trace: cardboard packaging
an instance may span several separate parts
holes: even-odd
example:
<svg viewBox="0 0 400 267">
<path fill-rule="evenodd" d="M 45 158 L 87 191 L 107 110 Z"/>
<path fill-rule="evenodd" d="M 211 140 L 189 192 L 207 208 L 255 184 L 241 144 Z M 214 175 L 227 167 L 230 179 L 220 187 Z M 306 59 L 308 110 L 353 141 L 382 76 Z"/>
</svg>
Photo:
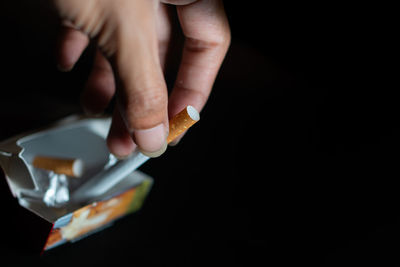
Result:
<svg viewBox="0 0 400 267">
<path fill-rule="evenodd" d="M 115 220 L 140 209 L 153 183 L 153 179 L 147 175 L 137 170 L 128 169 L 109 153 L 105 141 L 111 121 L 109 118 L 86 118 L 74 116 L 65 119 L 54 125 L 42 130 L 17 136 L 4 141 L 0 142 L 0 164 L 11 193 L 17 200 L 19 205 L 25 212 L 19 214 L 15 220 L 22 220 L 25 215 L 27 222 L 26 229 L 21 229 L 29 234 L 20 234 L 23 240 L 32 241 L 39 250 L 46 251 L 65 243 L 78 240 L 111 225 Z M 85 163 L 85 170 L 82 176 L 78 178 L 73 178 L 37 168 L 32 165 L 33 159 L 38 155 L 60 158 L 76 158 Z M 111 183 L 103 185 L 102 190 L 99 194 L 93 194 L 85 198 L 84 191 L 80 192 L 79 201 L 74 198 L 74 193 L 92 178 L 101 175 Z M 135 169 L 149 158 L 143 157 L 137 159 Z M 35 224 L 35 229 L 30 229 L 29 224 Z M 118 182 L 113 183 L 113 179 Z"/>
</svg>

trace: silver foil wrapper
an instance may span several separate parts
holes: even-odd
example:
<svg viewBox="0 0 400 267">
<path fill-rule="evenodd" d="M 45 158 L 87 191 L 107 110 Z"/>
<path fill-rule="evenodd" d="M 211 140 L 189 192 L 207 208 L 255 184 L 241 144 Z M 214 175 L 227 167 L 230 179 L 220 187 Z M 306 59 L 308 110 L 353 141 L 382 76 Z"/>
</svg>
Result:
<svg viewBox="0 0 400 267">
<path fill-rule="evenodd" d="M 106 139 L 111 122 L 111 118 L 85 118 L 74 116 L 65 119 L 54 125 L 39 131 L 19 135 L 4 141 L 0 142 L 0 163 L 13 196 L 17 198 L 20 204 L 50 221 L 67 212 L 105 198 L 139 184 L 145 179 L 145 175 L 134 171 L 149 158 L 138 152 L 134 153 L 130 158 L 123 160 L 118 160 L 107 150 Z M 32 162 L 36 155 L 65 158 L 78 158 L 82 160 L 85 166 L 85 173 L 79 178 L 73 178 L 60 174 L 33 167 Z"/>
</svg>

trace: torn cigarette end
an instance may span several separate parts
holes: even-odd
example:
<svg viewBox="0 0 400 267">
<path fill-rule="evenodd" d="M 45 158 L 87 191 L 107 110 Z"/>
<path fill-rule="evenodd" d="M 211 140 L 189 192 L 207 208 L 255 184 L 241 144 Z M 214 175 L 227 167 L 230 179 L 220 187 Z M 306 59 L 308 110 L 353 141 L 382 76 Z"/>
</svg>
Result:
<svg viewBox="0 0 400 267">
<path fill-rule="evenodd" d="M 169 134 L 167 138 L 167 142 L 169 143 L 171 142 L 181 134 L 185 131 L 187 130 L 198 121 L 199 121 L 200 117 L 199 112 L 192 106 L 188 106 L 172 118 L 169 122 Z"/>
<path fill-rule="evenodd" d="M 52 171 L 58 174 L 64 174 L 68 176 L 74 177 L 78 177 L 82 176 L 84 167 L 82 160 L 78 159 L 59 158 L 55 157 L 41 156 L 35 156 L 32 163 L 34 167 Z"/>
</svg>

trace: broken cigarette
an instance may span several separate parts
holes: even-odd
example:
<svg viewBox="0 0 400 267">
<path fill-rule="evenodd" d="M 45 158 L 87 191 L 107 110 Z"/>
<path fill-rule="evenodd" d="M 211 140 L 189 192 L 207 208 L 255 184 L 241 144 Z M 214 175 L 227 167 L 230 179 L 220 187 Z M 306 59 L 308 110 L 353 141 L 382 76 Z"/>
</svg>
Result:
<svg viewBox="0 0 400 267">
<path fill-rule="evenodd" d="M 200 117 L 200 116 L 197 110 L 192 106 L 188 106 L 180 112 L 171 119 L 169 123 L 169 134 L 167 138 L 167 142 L 169 143 L 171 142 L 198 121 L 199 121 Z"/>
<path fill-rule="evenodd" d="M 43 169 L 51 171 L 58 174 L 64 174 L 68 176 L 75 177 L 80 177 L 83 172 L 83 164 L 82 160 L 78 159 L 59 158 L 55 157 L 43 156 L 35 156 L 32 163 L 34 167 Z"/>
</svg>

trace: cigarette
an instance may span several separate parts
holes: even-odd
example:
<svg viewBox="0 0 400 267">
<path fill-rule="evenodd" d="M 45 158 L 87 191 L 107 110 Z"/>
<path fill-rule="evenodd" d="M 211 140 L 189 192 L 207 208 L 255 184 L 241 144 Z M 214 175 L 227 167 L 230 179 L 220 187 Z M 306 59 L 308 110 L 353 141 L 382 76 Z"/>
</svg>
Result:
<svg viewBox="0 0 400 267">
<path fill-rule="evenodd" d="M 199 112 L 192 106 L 189 105 L 171 119 L 169 123 L 169 134 L 167 138 L 167 142 L 170 143 L 185 131 L 187 130 L 197 122 L 200 118 Z"/>
<path fill-rule="evenodd" d="M 80 177 L 83 173 L 83 164 L 82 160 L 78 159 L 59 158 L 55 157 L 41 156 L 35 156 L 32 163 L 34 167 L 51 171 L 58 174 L 64 174 L 68 176 L 75 177 Z"/>
<path fill-rule="evenodd" d="M 118 161 L 118 162 L 110 167 L 103 170 L 83 184 L 73 192 L 71 199 L 75 202 L 82 202 L 95 199 L 105 193 L 118 183 L 129 175 L 149 159 L 149 157 L 136 150 L 131 156 L 126 159 Z M 193 106 L 187 106 L 186 108 L 173 117 L 170 121 L 170 131 L 167 139 L 168 143 L 172 141 L 189 128 L 200 119 L 198 111 Z"/>
</svg>

